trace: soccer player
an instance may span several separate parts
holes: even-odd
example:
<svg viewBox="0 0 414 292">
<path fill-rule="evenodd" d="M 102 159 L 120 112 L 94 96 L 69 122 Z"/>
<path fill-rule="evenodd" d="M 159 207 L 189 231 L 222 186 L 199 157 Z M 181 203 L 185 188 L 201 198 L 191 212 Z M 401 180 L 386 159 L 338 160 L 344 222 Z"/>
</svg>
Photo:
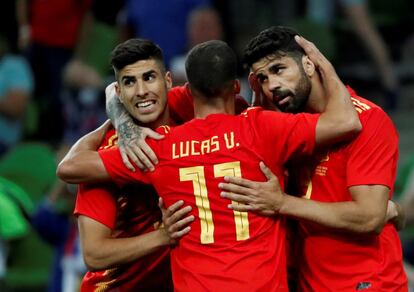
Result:
<svg viewBox="0 0 414 292">
<path fill-rule="evenodd" d="M 82 291 L 99 291 L 103 289 L 118 289 L 122 291 L 172 291 L 169 255 L 169 245 L 176 242 L 170 238 L 163 228 L 158 228 L 161 217 L 161 213 L 158 207 L 158 197 L 154 188 L 148 185 L 134 183 L 120 187 L 115 184 L 80 184 L 74 213 L 78 218 L 82 249 L 84 254 L 85 261 L 90 270 L 85 276 L 82 282 Z M 135 108 L 131 112 L 137 124 L 150 126 L 154 129 L 161 125 L 170 123 L 169 115 L 169 108 L 166 102 L 167 91 L 171 86 L 171 76 L 164 66 L 162 51 L 157 45 L 150 41 L 142 39 L 131 39 L 121 44 L 115 48 L 112 54 L 112 62 L 114 67 L 122 69 L 127 65 L 134 63 L 137 70 L 134 74 L 123 74 L 124 79 L 118 81 L 125 84 L 140 83 L 145 95 L 150 96 L 152 102 L 151 106 L 143 106 L 138 100 Z M 114 129 L 106 125 L 107 131 L 102 130 L 104 138 L 98 149 L 106 149 L 116 146 L 118 139 L 117 134 Z M 171 96 L 168 100 L 172 109 L 177 108 L 176 102 L 180 101 L 186 92 L 185 88 L 175 88 L 170 91 Z M 186 108 L 185 103 L 181 102 L 180 106 L 192 111 L 192 104 Z M 189 229 L 178 230 L 178 235 L 185 234 Z M 188 223 L 193 219 L 187 218 L 183 223 Z M 183 203 L 179 202 L 171 207 L 179 206 Z M 151 137 L 157 138 L 156 134 Z M 184 209 L 179 212 L 185 213 Z"/>
<path fill-rule="evenodd" d="M 246 205 L 231 205 L 232 209 L 240 211 L 256 211 L 263 214 L 289 215 L 303 220 L 299 220 L 299 254 L 294 255 L 297 259 L 299 291 L 407 291 L 407 280 L 403 269 L 401 246 L 396 229 L 387 219 L 395 217 L 397 212 L 391 204 L 391 214 L 386 214 L 388 200 L 392 198 L 398 157 L 398 136 L 391 120 L 379 106 L 357 95 L 355 91 L 348 87 L 355 109 L 359 115 L 363 128 L 360 134 L 352 141 L 345 143 L 339 143 L 318 151 L 311 157 L 296 164 L 292 171 L 299 173 L 294 184 L 300 189 L 301 198 L 287 195 L 280 195 L 279 188 L 236 178 L 228 178 L 229 184 L 221 185 L 224 197 Z M 319 80 L 310 78 L 301 60 L 305 57 L 304 52 L 294 41 L 295 31 L 281 27 L 272 27 L 265 30 L 249 42 L 245 51 L 245 59 L 251 70 L 250 80 L 262 104 L 269 108 L 277 108 L 286 112 L 320 112 L 326 107 L 326 100 L 316 92 L 323 84 Z M 267 169 L 267 177 L 274 183 L 278 182 Z M 299 94 L 301 88 L 308 88 L 304 93 Z"/>
<path fill-rule="evenodd" d="M 191 230 L 171 252 L 172 268 L 175 291 L 287 291 L 285 253 L 285 227 L 283 218 L 270 218 L 244 212 L 234 212 L 226 207 L 230 202 L 220 198 L 217 184 L 227 175 L 243 176 L 252 179 L 264 179 L 256 165 L 263 159 L 277 174 L 282 174 L 284 164 L 291 156 L 312 153 L 315 144 L 321 146 L 348 138 L 360 130 L 360 124 L 345 88 L 330 67 L 316 67 L 310 59 L 305 60 L 312 78 L 320 78 L 317 71 L 331 76 L 319 90 L 321 94 L 326 94 L 329 99 L 326 111 L 320 115 L 306 114 L 295 115 L 264 111 L 259 108 L 252 108 L 238 116 L 234 116 L 234 98 L 239 86 L 236 76 L 237 61 L 234 53 L 223 41 L 211 41 L 193 47 L 187 59 L 186 69 L 195 103 L 195 119 L 179 127 L 162 127 L 157 130 L 166 136 L 163 140 L 148 142 L 160 160 L 154 172 L 130 172 L 124 165 L 119 151 L 113 148 L 95 152 L 96 145 L 102 135 L 100 131 L 86 135 L 74 145 L 67 156 L 59 165 L 58 174 L 64 180 L 74 183 L 89 181 L 104 181 L 112 178 L 121 184 L 137 180 L 153 184 L 168 206 L 180 198 L 192 207 L 192 213 L 197 219 Z M 124 99 L 135 85 L 120 82 L 120 95 L 124 102 L 130 103 L 126 108 L 131 112 L 136 103 L 135 99 Z M 134 64 L 119 71 L 120 81 L 136 69 Z M 307 48 L 306 40 L 297 39 Z"/>
</svg>

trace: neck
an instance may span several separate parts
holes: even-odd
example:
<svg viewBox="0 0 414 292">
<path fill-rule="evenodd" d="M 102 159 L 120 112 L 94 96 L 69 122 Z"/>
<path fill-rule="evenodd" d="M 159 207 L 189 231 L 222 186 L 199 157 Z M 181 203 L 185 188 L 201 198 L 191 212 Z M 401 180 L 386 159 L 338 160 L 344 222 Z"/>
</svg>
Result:
<svg viewBox="0 0 414 292">
<path fill-rule="evenodd" d="M 194 97 L 194 108 L 195 118 L 204 118 L 212 114 L 226 114 L 235 115 L 235 105 L 234 94 L 233 96 L 229 96 L 221 98 L 222 97 L 218 97 L 211 99 L 207 99 L 203 97 Z"/>
<path fill-rule="evenodd" d="M 312 87 L 310 95 L 307 103 L 305 111 L 307 112 L 316 113 L 320 113 L 324 111 L 327 103 L 327 97 L 320 78 L 318 74 L 314 74 L 316 75 L 311 78 L 312 86 Z"/>
<path fill-rule="evenodd" d="M 152 122 L 142 126 L 147 127 L 148 127 L 154 130 L 159 127 L 165 125 L 169 125 L 170 123 L 170 119 L 169 110 L 168 106 L 167 106 L 164 111 L 159 117 L 158 119 L 153 122 Z"/>
</svg>

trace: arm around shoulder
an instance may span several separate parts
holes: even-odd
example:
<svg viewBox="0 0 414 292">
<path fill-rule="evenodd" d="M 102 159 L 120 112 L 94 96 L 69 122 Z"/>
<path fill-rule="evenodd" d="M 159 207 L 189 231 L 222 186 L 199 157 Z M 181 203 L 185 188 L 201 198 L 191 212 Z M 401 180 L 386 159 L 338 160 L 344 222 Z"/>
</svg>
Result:
<svg viewBox="0 0 414 292">
<path fill-rule="evenodd" d="M 110 124 L 108 120 L 101 127 L 79 139 L 71 148 L 64 158 L 59 164 L 56 172 L 58 177 L 68 183 L 79 184 L 77 183 L 106 181 L 110 178 L 100 157 L 96 150 L 100 145 L 107 130 Z"/>
</svg>

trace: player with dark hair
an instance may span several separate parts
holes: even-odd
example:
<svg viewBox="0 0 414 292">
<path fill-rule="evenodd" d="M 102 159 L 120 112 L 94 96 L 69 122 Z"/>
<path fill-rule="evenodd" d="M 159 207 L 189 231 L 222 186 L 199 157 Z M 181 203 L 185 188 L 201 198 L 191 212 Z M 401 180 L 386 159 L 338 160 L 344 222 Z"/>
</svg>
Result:
<svg viewBox="0 0 414 292">
<path fill-rule="evenodd" d="M 326 111 L 320 115 L 304 114 L 296 115 L 265 111 L 260 108 L 252 108 L 238 116 L 234 116 L 234 98 L 239 86 L 236 76 L 236 55 L 223 41 L 210 41 L 196 46 L 190 51 L 186 64 L 186 69 L 195 103 L 195 119 L 181 126 L 173 127 L 161 126 L 158 131 L 166 136 L 160 141 L 149 140 L 149 144 L 157 155 L 159 163 L 153 172 L 131 172 L 124 166 L 119 150 L 112 148 L 95 152 L 96 144 L 102 134 L 99 130 L 82 138 L 70 151 L 58 167 L 58 175 L 67 182 L 105 181 L 111 178 L 120 184 L 135 181 L 152 183 L 168 207 L 180 198 L 193 208 L 191 213 L 196 219 L 190 231 L 171 252 L 174 289 L 180 291 L 287 291 L 285 252 L 285 223 L 282 217 L 273 218 L 256 215 L 251 213 L 228 210 L 229 201 L 220 197 L 218 183 L 222 182 L 224 176 L 232 175 L 259 180 L 264 179 L 257 166 L 262 159 L 277 175 L 282 175 L 286 161 L 296 155 L 311 153 L 315 145 L 322 146 L 348 138 L 360 130 L 360 125 L 346 90 L 331 68 L 322 63 L 319 70 L 331 77 L 320 90 L 320 94 L 326 94 L 329 100 Z M 119 83 L 121 100 L 134 104 L 136 100 L 126 100 L 127 84 Z M 304 39 L 298 38 L 298 42 L 310 50 L 309 55 L 318 58 L 315 52 Z M 313 67 L 315 74 L 312 78 L 319 78 L 316 74 L 316 68 L 309 59 L 307 64 Z M 121 80 L 128 69 L 120 71 Z M 205 87 L 203 81 L 210 85 Z"/>
<path fill-rule="evenodd" d="M 228 178 L 229 184 L 222 184 L 224 197 L 243 204 L 239 205 L 233 204 L 232 209 L 240 211 L 254 211 L 268 215 L 289 215 L 303 220 L 299 220 L 299 253 L 294 255 L 297 259 L 299 291 L 357 291 L 361 290 L 374 291 L 407 291 L 407 280 L 403 269 L 401 245 L 394 225 L 387 220 L 397 215 L 396 205 L 391 201 L 395 179 L 398 155 L 398 135 L 390 119 L 380 107 L 356 94 L 352 89 L 347 87 L 355 108 L 363 126 L 361 133 L 352 141 L 345 143 L 338 143 L 324 149 L 320 149 L 311 158 L 298 161 L 292 168 L 289 176 L 302 198 L 282 194 L 277 185 L 277 179 L 267 170 L 269 182 L 265 184 L 236 178 Z M 279 109 L 286 112 L 322 112 L 327 105 L 325 97 L 318 94 L 318 88 L 322 87 L 329 76 L 321 80 L 310 78 L 304 61 L 307 57 L 303 50 L 295 44 L 296 31 L 283 27 L 272 27 L 265 30 L 249 42 L 245 51 L 245 59 L 251 71 L 249 80 L 256 93 L 256 104 L 261 104 L 270 109 Z M 387 203 L 390 207 L 387 214 Z"/>
<path fill-rule="evenodd" d="M 169 245 L 174 243 L 163 228 L 159 228 L 162 213 L 158 207 L 158 197 L 154 188 L 148 185 L 134 183 L 119 187 L 115 183 L 111 184 L 80 184 L 75 210 L 78 220 L 81 242 L 85 261 L 90 270 L 85 276 L 82 282 L 82 291 L 102 291 L 99 289 L 120 289 L 120 291 L 172 291 L 169 255 Z M 142 100 L 130 94 L 128 97 L 135 100 L 128 102 L 124 101 L 135 119 L 135 123 L 148 126 L 154 129 L 161 125 L 170 123 L 166 98 L 167 92 L 171 85 L 171 74 L 165 70 L 162 51 L 158 46 L 149 40 L 139 39 L 131 39 L 115 47 L 111 56 L 111 63 L 120 86 L 130 89 L 133 84 L 139 83 L 149 98 Z M 102 134 L 104 138 L 98 149 L 108 149 L 116 146 L 118 141 L 117 133 L 112 128 Z M 181 231 L 184 235 L 190 229 L 186 229 Z M 180 206 L 183 202 L 178 202 L 176 206 Z M 191 218 L 184 222 L 191 222 Z M 128 66 L 133 63 L 135 67 Z M 171 98 L 171 103 L 176 99 Z M 138 68 L 138 72 L 132 71 Z M 121 128 L 127 125 L 121 124 Z"/>
</svg>

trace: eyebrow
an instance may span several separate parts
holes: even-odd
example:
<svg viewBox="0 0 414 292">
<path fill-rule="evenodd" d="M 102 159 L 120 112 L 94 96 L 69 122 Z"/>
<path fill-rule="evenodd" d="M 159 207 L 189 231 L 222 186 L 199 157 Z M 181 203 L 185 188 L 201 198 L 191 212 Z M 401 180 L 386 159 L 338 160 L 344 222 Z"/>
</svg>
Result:
<svg viewBox="0 0 414 292">
<path fill-rule="evenodd" d="M 262 70 L 264 69 L 260 68 L 253 72 L 255 74 L 258 76 L 259 74 L 263 74 L 261 75 L 265 74 L 261 72 L 266 71 L 270 71 L 273 69 L 271 68 L 282 66 L 285 64 L 281 61 L 277 60 L 278 61 L 274 61 L 274 63 L 268 66 L 267 69 L 268 70 Z M 260 72 L 257 71 L 262 71 Z"/>
<path fill-rule="evenodd" d="M 122 76 L 121 80 L 123 81 L 125 80 L 129 81 L 127 80 L 133 80 L 136 78 L 134 76 L 130 76 L 126 75 L 127 76 Z"/>
<path fill-rule="evenodd" d="M 150 70 L 146 72 L 145 72 L 141 75 L 144 77 L 146 77 L 150 75 L 158 73 L 156 71 L 152 69 L 153 70 Z"/>
</svg>

